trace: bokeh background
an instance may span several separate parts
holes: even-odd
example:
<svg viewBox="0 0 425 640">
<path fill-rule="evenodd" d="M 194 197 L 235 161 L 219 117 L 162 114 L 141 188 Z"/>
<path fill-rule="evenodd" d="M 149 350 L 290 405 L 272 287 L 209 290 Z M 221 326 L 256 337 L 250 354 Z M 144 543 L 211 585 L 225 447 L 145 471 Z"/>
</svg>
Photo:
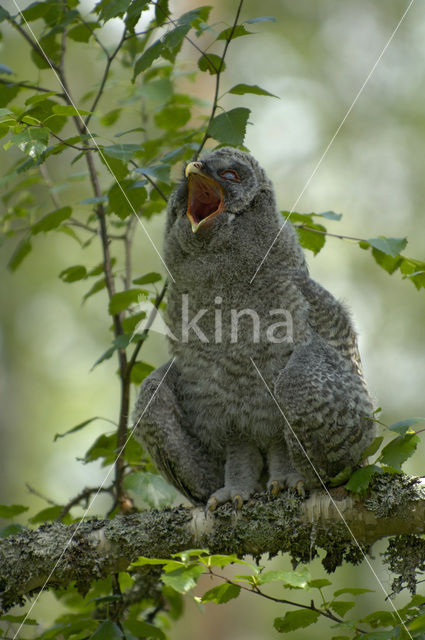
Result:
<svg viewBox="0 0 425 640">
<path fill-rule="evenodd" d="M 105 470 L 95 463 L 84 465 L 78 461 L 97 435 L 110 428 L 106 422 L 95 422 L 80 433 L 53 442 L 53 436 L 94 415 L 114 420 L 118 413 L 118 386 L 115 360 L 109 360 L 90 373 L 91 366 L 109 344 L 106 295 L 102 292 L 80 305 L 88 283 L 62 284 L 57 275 L 70 264 L 99 263 L 99 249 L 95 241 L 83 257 L 76 243 L 64 236 L 37 236 L 34 250 L 14 275 L 5 269 L 17 240 L 5 241 L 0 249 L 0 344 L 1 366 L 0 391 L 0 502 L 28 504 L 32 515 L 47 504 L 28 490 L 26 485 L 60 503 L 104 478 Z M 241 19 L 271 15 L 277 20 L 248 26 L 256 35 L 232 41 L 222 82 L 223 92 L 240 82 L 260 85 L 281 99 L 252 96 L 227 96 L 221 100 L 222 107 L 247 106 L 252 110 L 245 143 L 273 179 L 280 208 L 291 209 L 408 5 L 407 0 L 339 0 L 299 1 L 246 0 Z M 424 204 L 425 200 L 425 5 L 415 1 L 297 205 L 297 212 L 332 210 L 344 214 L 340 222 L 325 221 L 330 232 L 366 238 L 380 236 L 409 237 L 405 255 L 425 260 Z M 383 407 L 382 420 L 388 424 L 402 418 L 425 415 L 425 295 L 397 273 L 390 276 L 375 264 L 371 254 L 346 241 L 330 238 L 317 257 L 307 254 L 312 276 L 350 306 L 358 333 L 366 378 L 377 405 Z M 258 640 L 278 637 L 270 622 L 284 611 L 274 604 L 247 594 L 226 605 L 206 607 L 204 612 L 187 598 L 187 612 L 170 633 L 172 640 L 203 637 L 225 640 Z M 86 170 L 82 160 L 71 166 L 72 154 L 63 154 L 46 165 L 61 205 L 73 204 L 91 195 L 81 173 Z M 11 67 L 20 78 L 56 89 L 56 80 L 49 71 L 35 72 L 22 37 L 2 23 L 1 62 Z M 85 45 L 78 43 L 66 68 L 75 97 L 80 97 L 101 79 L 103 57 L 88 56 Z M 376 590 L 374 597 L 367 598 L 369 607 L 389 608 L 369 567 L 338 569 L 335 585 L 365 586 Z M 134 257 L 135 275 L 163 268 L 142 229 L 138 229 Z M 125 102 L 129 78 L 115 74 L 99 108 L 103 114 Z M 153 334 L 144 348 L 146 361 L 159 366 L 168 357 L 164 338 Z M 193 85 L 183 80 L 182 89 L 210 102 L 214 79 L 204 76 Z M 231 21 L 238 2 L 215 1 L 210 22 Z M 374 547 L 374 568 L 387 590 L 392 578 L 381 564 L 379 554 L 385 547 L 381 543 Z M 115 43 L 120 30 L 120 21 L 110 21 L 99 35 L 107 45 Z M 409 473 L 423 474 L 425 448 L 421 444 L 413 460 L 405 468 Z M 160 247 L 164 217 L 160 214 L 146 224 L 150 233 Z M 197 53 L 187 44 L 179 56 L 184 69 L 196 68 Z M 37 606 L 38 617 L 49 622 L 54 597 L 46 595 Z M 191 0 L 171 0 L 170 7 L 178 14 L 199 5 Z M 46 212 L 54 208 L 46 191 L 28 188 L 31 197 L 45 201 Z M 17 157 L 0 149 L 2 172 Z M 134 121 L 124 113 L 117 130 L 130 129 Z M 323 575 L 319 560 L 310 565 L 315 578 Z M 90 513 L 103 513 L 106 504 L 99 499 Z M 288 568 L 286 559 L 273 559 L 272 567 Z M 13 2 L 4 2 L 5 9 L 16 12 Z M 88 12 L 94 3 L 82 3 Z M 30 3 L 17 1 L 22 9 Z M 72 184 L 64 184 L 71 174 Z M 304 638 L 302 632 L 291 637 Z"/>
</svg>

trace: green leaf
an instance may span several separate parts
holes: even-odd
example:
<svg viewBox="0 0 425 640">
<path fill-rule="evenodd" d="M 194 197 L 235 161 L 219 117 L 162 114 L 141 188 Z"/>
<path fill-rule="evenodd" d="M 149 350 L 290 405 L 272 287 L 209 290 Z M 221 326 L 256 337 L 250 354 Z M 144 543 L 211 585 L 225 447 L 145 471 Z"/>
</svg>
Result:
<svg viewBox="0 0 425 640">
<path fill-rule="evenodd" d="M 50 92 L 44 92 L 41 94 L 36 94 L 26 99 L 25 104 L 29 106 L 30 105 L 35 104 L 46 101 L 46 99 L 50 97 L 50 96 L 57 95 L 57 92 L 53 91 L 48 91 Z M 48 104 L 51 104 L 53 109 L 53 104 L 56 104 L 51 101 L 48 101 Z"/>
<path fill-rule="evenodd" d="M 163 278 L 162 277 L 159 273 L 153 272 L 149 272 L 140 277 L 133 280 L 133 284 L 143 285 L 146 284 L 154 283 L 159 281 Z"/>
<path fill-rule="evenodd" d="M 382 450 L 379 460 L 381 464 L 387 465 L 400 472 L 402 464 L 410 457 L 412 456 L 416 449 L 420 439 L 416 434 L 408 434 L 404 436 L 399 436 L 386 445 Z"/>
<path fill-rule="evenodd" d="M 258 574 L 257 583 L 262 584 L 278 581 L 295 588 L 303 588 L 307 587 L 308 583 L 311 579 L 308 569 L 304 568 L 299 571 L 275 570 Z"/>
<path fill-rule="evenodd" d="M 133 158 L 136 152 L 141 151 L 143 147 L 137 144 L 115 144 L 103 147 L 102 150 L 104 154 L 111 158 L 115 158 L 124 161 L 122 162 L 127 162 Z"/>
<path fill-rule="evenodd" d="M 205 569 L 203 565 L 194 564 L 187 567 L 182 567 L 166 573 L 162 577 L 162 581 L 167 585 L 173 588 L 180 593 L 184 594 L 196 586 L 199 577 L 203 574 Z"/>
<path fill-rule="evenodd" d="M 250 113 L 250 110 L 246 108 L 235 108 L 217 116 L 213 119 L 209 129 L 208 134 L 220 142 L 225 144 L 229 144 L 235 146 L 242 145 L 245 137 L 246 127 Z"/>
<path fill-rule="evenodd" d="M 130 378 L 131 383 L 138 385 L 140 385 L 147 376 L 154 370 L 153 366 L 147 363 L 140 361 L 134 363 L 131 371 Z"/>
<path fill-rule="evenodd" d="M 67 32 L 67 36 L 73 40 L 77 42 L 83 42 L 87 43 L 92 35 L 94 30 L 101 26 L 96 22 L 86 22 L 86 23 L 76 25 Z"/>
<path fill-rule="evenodd" d="M 136 636 L 136 638 L 151 639 L 166 640 L 166 636 L 162 630 L 155 626 L 151 624 L 144 621 L 136 620 L 127 620 L 124 624 L 125 629 Z"/>
<path fill-rule="evenodd" d="M 122 632 L 116 624 L 110 620 L 104 620 L 99 626 L 94 633 L 90 636 L 90 640 L 119 640 L 123 638 Z"/>
<path fill-rule="evenodd" d="M 307 224 L 311 230 L 302 228 L 296 226 L 296 229 L 300 243 L 303 248 L 311 250 L 316 256 L 318 254 L 325 244 L 326 238 L 325 233 L 326 229 L 323 225 L 311 223 Z M 324 233 L 317 233 L 317 231 L 322 232 Z"/>
<path fill-rule="evenodd" d="M 102 434 L 96 440 L 86 453 L 83 459 L 84 463 L 88 463 L 103 457 L 102 467 L 108 464 L 112 464 L 115 460 L 117 455 L 116 446 L 117 448 L 117 440 L 116 433 L 108 435 Z"/>
<path fill-rule="evenodd" d="M 208 53 L 208 58 L 204 56 L 201 56 L 198 61 L 198 66 L 200 70 L 204 72 L 207 71 L 212 75 L 217 74 L 218 71 L 222 72 L 225 70 L 226 66 L 224 62 L 222 64 L 222 58 L 215 54 Z"/>
<path fill-rule="evenodd" d="M 77 108 L 71 105 L 56 105 L 53 107 L 53 111 L 56 115 L 65 116 L 79 116 L 88 115 L 92 113 L 92 112 Z"/>
<path fill-rule="evenodd" d="M 246 20 L 245 22 L 248 24 L 263 22 L 268 21 L 272 22 L 276 22 L 276 18 L 272 16 L 261 16 L 263 17 L 259 17 Z"/>
<path fill-rule="evenodd" d="M 41 523 L 56 520 L 60 515 L 63 509 L 63 505 L 55 505 L 46 508 L 42 510 L 28 520 L 33 524 Z M 66 524 L 69 523 L 71 519 L 67 513 L 69 519 L 65 519 L 62 521 Z"/>
<path fill-rule="evenodd" d="M 29 507 L 21 505 L 6 505 L 0 504 L 0 517 L 5 519 L 14 517 L 28 511 Z"/>
<path fill-rule="evenodd" d="M 347 612 L 355 606 L 355 602 L 341 601 L 334 601 L 328 605 L 334 611 L 341 617 L 344 617 Z"/>
<path fill-rule="evenodd" d="M 35 235 L 41 232 L 47 232 L 59 226 L 62 222 L 70 217 L 72 213 L 72 208 L 68 206 L 56 210 L 48 214 L 32 225 L 31 229 L 31 233 Z"/>
<path fill-rule="evenodd" d="M 165 34 L 161 40 L 164 46 L 162 53 L 163 57 L 174 63 L 175 58 L 181 47 L 184 39 L 186 35 L 189 31 L 191 27 L 190 23 L 186 25 L 182 24 L 183 25 L 179 25 L 170 31 Z"/>
<path fill-rule="evenodd" d="M 59 433 L 55 434 L 54 438 L 54 442 L 55 441 L 60 438 L 62 438 L 72 433 L 73 433 L 77 432 L 81 430 L 89 424 L 97 420 L 105 420 L 105 418 L 102 418 L 98 416 L 95 416 L 80 423 L 63 433 Z"/>
<path fill-rule="evenodd" d="M 171 167 L 167 164 L 159 164 L 157 165 L 153 165 L 149 167 L 141 167 L 134 170 L 139 174 L 146 175 L 165 183 L 170 185 L 170 171 Z"/>
<path fill-rule="evenodd" d="M 160 26 L 167 20 L 170 13 L 168 5 L 168 0 L 158 0 L 155 4 L 155 17 L 157 25 Z"/>
<path fill-rule="evenodd" d="M 114 315 L 128 308 L 130 305 L 135 303 L 139 300 L 140 296 L 147 293 L 144 289 L 133 289 L 135 288 L 114 294 L 110 300 L 108 308 L 110 315 Z"/>
<path fill-rule="evenodd" d="M 334 597 L 338 597 L 341 595 L 345 594 L 358 595 L 366 593 L 374 593 L 374 590 L 369 589 L 365 588 L 351 587 L 345 587 L 347 588 L 342 588 L 334 592 Z"/>
<path fill-rule="evenodd" d="M 0 538 L 4 538 L 17 535 L 27 529 L 28 528 L 23 525 L 17 524 L 11 524 L 4 527 L 0 528 Z"/>
<path fill-rule="evenodd" d="M 39 623 L 34 619 L 29 618 L 25 614 L 17 616 L 8 614 L 6 615 L 2 615 L 1 618 L 2 623 L 4 621 L 17 624 L 38 625 Z"/>
<path fill-rule="evenodd" d="M 313 213 L 309 215 L 320 217 L 323 217 L 330 220 L 334 220 L 338 221 L 342 218 L 342 214 L 339 214 L 332 211 L 328 211 L 324 212 L 318 213 Z"/>
<path fill-rule="evenodd" d="M 102 0 L 96 4 L 94 11 L 99 15 L 100 19 L 104 20 L 105 22 L 113 18 L 118 17 L 122 17 L 127 10 L 129 4 L 129 0 Z"/>
<path fill-rule="evenodd" d="M 395 257 L 395 258 L 380 251 L 375 248 L 372 248 L 372 254 L 376 262 L 386 271 L 391 275 L 393 273 L 400 267 L 403 262 L 403 258 L 400 256 Z M 368 243 L 360 242 L 359 245 L 362 248 L 367 248 L 370 246 Z"/>
<path fill-rule="evenodd" d="M 308 586 L 312 588 L 315 588 L 320 589 L 326 586 L 329 586 L 333 584 L 328 580 L 326 579 L 316 579 L 308 582 Z"/>
<path fill-rule="evenodd" d="M 204 602 L 213 602 L 217 604 L 225 603 L 239 596 L 241 588 L 239 585 L 231 584 L 226 582 L 222 584 L 217 586 L 216 586 L 209 590 L 202 596 L 201 601 Z"/>
<path fill-rule="evenodd" d="M 215 566 L 222 568 L 229 565 L 233 563 L 246 565 L 251 567 L 250 563 L 242 560 L 235 554 L 226 555 L 220 554 L 214 554 L 212 555 L 208 555 L 205 557 L 200 557 L 200 561 L 206 566 L 210 567 Z M 205 553 L 209 553 L 206 550 Z"/>
<path fill-rule="evenodd" d="M 14 116 L 13 112 L 6 108 L 0 108 L 0 118 L 6 117 L 10 116 L 8 115 Z"/>
<path fill-rule="evenodd" d="M 159 565 L 170 566 L 172 570 L 181 567 L 182 563 L 172 560 L 168 559 L 150 558 L 142 556 L 139 556 L 137 560 L 131 563 L 130 566 L 135 567 L 150 565 Z"/>
<path fill-rule="evenodd" d="M 15 134 L 11 139 L 12 143 L 17 145 L 23 152 L 31 158 L 36 159 L 42 155 L 47 148 L 49 135 L 49 129 L 42 127 L 27 127 L 19 133 Z"/>
<path fill-rule="evenodd" d="M 348 467 L 343 468 L 338 474 L 329 480 L 329 484 L 332 486 L 339 486 L 343 484 L 348 480 L 352 473 L 352 467 L 350 466 L 346 466 Z"/>
<path fill-rule="evenodd" d="M 110 126 L 116 122 L 119 118 L 120 115 L 122 111 L 122 108 L 116 108 L 112 110 L 111 110 L 105 114 L 100 118 L 100 122 L 105 126 Z"/>
<path fill-rule="evenodd" d="M 418 616 L 412 620 L 407 624 L 409 631 L 420 631 L 425 630 L 425 614 L 423 614 Z"/>
<path fill-rule="evenodd" d="M 59 277 L 65 282 L 70 283 L 87 278 L 87 271 L 85 266 L 81 265 L 76 265 L 67 268 L 60 272 Z"/>
<path fill-rule="evenodd" d="M 158 127 L 166 130 L 173 131 L 182 127 L 188 122 L 191 116 L 191 112 L 189 108 L 177 106 L 173 104 L 165 105 L 159 112 L 155 114 L 154 119 L 155 123 Z"/>
<path fill-rule="evenodd" d="M 91 288 L 83 297 L 83 302 L 84 302 L 90 297 L 98 292 L 102 290 L 106 287 L 106 282 L 104 277 L 100 278 L 102 279 L 97 280 Z"/>
<path fill-rule="evenodd" d="M 42 1 L 40 2 L 34 2 L 32 3 L 22 11 L 24 17 L 27 22 L 31 22 L 44 16 L 48 9 L 48 3 Z"/>
<path fill-rule="evenodd" d="M 151 508 L 158 509 L 162 509 L 171 505 L 176 497 L 176 490 L 161 476 L 148 472 L 142 472 L 134 471 L 124 477 L 124 486 L 126 490 L 131 491 L 142 498 Z"/>
<path fill-rule="evenodd" d="M 134 72 L 132 80 L 134 82 L 135 78 L 141 73 L 147 70 L 152 64 L 161 54 L 163 49 L 162 41 L 158 40 L 153 44 L 136 60 L 134 68 Z"/>
<path fill-rule="evenodd" d="M 364 493 L 369 486 L 371 480 L 375 473 L 382 473 L 382 470 L 378 466 L 374 465 L 367 465 L 357 470 L 353 473 L 345 487 L 349 491 L 360 493 Z"/>
<path fill-rule="evenodd" d="M 4 64 L 0 64 L 0 75 L 12 75 L 13 73 L 13 71 L 8 66 Z"/>
<path fill-rule="evenodd" d="M 263 89 L 257 85 L 250 85 L 241 83 L 232 87 L 227 93 L 239 95 L 250 94 L 265 96 L 274 97 L 279 99 L 279 97 Z"/>
<path fill-rule="evenodd" d="M 19 243 L 15 249 L 8 263 L 8 267 L 11 271 L 15 271 L 19 266 L 27 255 L 28 255 L 32 248 L 31 241 L 27 238 L 23 238 Z"/>
<path fill-rule="evenodd" d="M 376 611 L 369 614 L 360 620 L 361 622 L 365 622 L 374 628 L 381 626 L 394 626 L 394 618 L 395 618 L 394 614 L 387 610 L 385 611 Z"/>
<path fill-rule="evenodd" d="M 390 238 L 382 236 L 375 238 L 367 239 L 367 242 L 372 246 L 378 250 L 395 258 L 406 247 L 407 243 L 407 238 Z"/>
<path fill-rule="evenodd" d="M 197 25 L 199 21 L 207 21 L 210 12 L 213 7 L 209 5 L 205 5 L 189 11 L 181 15 L 178 19 L 178 24 L 182 25 L 186 25 L 188 24 L 193 26 Z"/>
<path fill-rule="evenodd" d="M 127 13 L 125 21 L 127 29 L 132 33 L 134 33 L 134 29 L 143 11 L 149 8 L 150 0 L 133 0 L 130 5 L 127 9 Z"/>
<path fill-rule="evenodd" d="M 144 186 L 138 186 L 138 183 L 133 180 L 128 179 L 118 182 L 120 183 L 115 182 L 110 189 L 108 193 L 108 211 L 114 213 L 122 220 L 124 220 L 135 211 L 138 212 L 140 208 L 147 198 L 147 192 Z"/>
<path fill-rule="evenodd" d="M 362 461 L 376 453 L 381 445 L 383 440 L 383 436 L 377 436 L 372 442 L 365 450 L 362 455 L 361 459 Z"/>
<path fill-rule="evenodd" d="M 412 432 L 412 426 L 425 420 L 425 418 L 421 417 L 415 417 L 407 419 L 394 423 L 387 428 L 390 430 L 396 432 L 404 436 L 407 432 Z"/>
<path fill-rule="evenodd" d="M 281 633 L 284 633 L 309 626 L 317 622 L 320 614 L 318 611 L 306 610 L 304 609 L 295 611 L 287 612 L 283 618 L 276 618 L 273 625 L 276 630 Z"/>
<path fill-rule="evenodd" d="M 93 365 L 91 369 L 92 370 L 101 363 L 108 359 L 110 359 L 114 353 L 118 349 L 125 349 L 128 345 L 132 336 L 128 334 L 123 334 L 114 339 L 112 346 L 107 349 L 96 361 Z"/>
<path fill-rule="evenodd" d="M 244 25 L 237 25 L 235 28 L 231 27 L 227 28 L 220 32 L 216 39 L 217 40 L 225 40 L 234 39 L 242 36 L 251 35 L 254 33 L 247 30 Z"/>
</svg>

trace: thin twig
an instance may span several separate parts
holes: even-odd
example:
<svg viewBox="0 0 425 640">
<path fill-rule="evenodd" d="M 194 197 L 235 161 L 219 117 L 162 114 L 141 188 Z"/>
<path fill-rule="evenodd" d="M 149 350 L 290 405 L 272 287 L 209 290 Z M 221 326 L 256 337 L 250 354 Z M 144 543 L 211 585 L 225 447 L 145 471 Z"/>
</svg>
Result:
<svg viewBox="0 0 425 640">
<path fill-rule="evenodd" d="M 338 623 L 344 623 L 343 619 L 339 618 L 328 609 L 324 610 L 318 609 L 312 600 L 310 605 L 309 605 L 275 597 L 266 594 L 255 585 L 251 587 L 244 586 L 244 585 L 234 581 L 214 572 L 210 567 L 209 570 L 209 574 L 222 580 L 230 584 L 238 587 L 250 593 L 258 594 L 268 600 L 281 604 L 285 604 L 313 611 L 329 619 Z M 357 633 L 365 634 L 367 632 L 356 627 Z"/>
<path fill-rule="evenodd" d="M 130 160 L 130 164 L 135 167 L 138 171 L 138 173 L 148 180 L 148 181 L 164 200 L 165 202 L 169 202 L 167 197 L 161 189 L 149 175 L 145 173 L 141 172 L 137 164 L 134 160 Z"/>
<path fill-rule="evenodd" d="M 158 294 L 155 299 L 154 305 L 152 309 L 141 337 L 137 343 L 128 364 L 126 374 L 126 378 L 130 380 L 131 371 L 136 361 L 141 348 L 143 344 L 148 336 L 151 327 L 154 321 L 158 311 L 160 305 L 165 295 L 168 286 L 168 282 L 166 279 L 161 290 Z"/>
<path fill-rule="evenodd" d="M 81 503 L 83 500 L 87 500 L 93 493 L 97 494 L 101 492 L 106 493 L 113 495 L 112 485 L 109 487 L 100 487 L 86 488 L 82 491 L 76 496 L 67 503 L 63 508 L 61 512 L 56 519 L 57 521 L 61 521 L 69 512 L 73 507 Z"/>
<path fill-rule="evenodd" d="M 308 227 L 307 225 L 301 224 L 294 224 L 293 226 L 296 228 L 302 229 L 323 235 L 334 237 L 340 239 L 345 239 L 357 242 L 368 242 L 368 240 L 361 238 L 344 235 L 336 234 Z"/>
<path fill-rule="evenodd" d="M 35 495 L 45 501 L 49 504 L 53 506 L 57 506 L 57 503 L 47 497 L 39 492 L 28 484 L 26 482 L 26 486 L 28 490 L 31 494 Z"/>
<path fill-rule="evenodd" d="M 109 53 L 107 49 L 100 40 L 95 32 L 95 29 L 92 29 L 89 23 L 87 23 L 85 19 L 80 15 L 82 14 L 78 14 L 78 18 L 81 22 L 90 32 L 94 39 L 104 52 L 107 57 L 109 56 Z"/>
<path fill-rule="evenodd" d="M 92 116 L 99 101 L 103 93 L 104 89 L 109 73 L 110 68 L 113 61 L 116 56 L 124 43 L 126 31 L 126 27 L 125 26 L 119 42 L 112 54 L 107 54 L 107 60 L 101 82 L 98 90 L 91 106 L 89 109 L 90 112 L 87 116 L 84 122 L 85 129 L 87 129 Z"/>
<path fill-rule="evenodd" d="M 65 226 L 76 226 L 85 230 L 95 235 L 99 235 L 99 229 L 94 227 L 90 227 L 90 225 L 83 223 L 78 220 L 74 218 L 69 218 Z M 125 235 L 117 235 L 108 233 L 109 238 L 119 240 L 125 240 Z"/>
<path fill-rule="evenodd" d="M 39 169 L 42 176 L 49 190 L 49 194 L 55 207 L 58 209 L 62 206 L 60 201 L 56 193 L 52 189 L 54 185 L 51 179 L 45 162 L 44 164 L 39 165 Z"/>
<path fill-rule="evenodd" d="M 51 130 L 48 132 L 63 145 L 76 150 L 85 152 L 88 151 L 93 151 L 97 152 L 97 148 L 95 147 L 87 147 L 89 146 L 80 147 L 76 145 L 69 143 L 56 134 Z"/>
<path fill-rule="evenodd" d="M 239 4 L 231 30 L 226 40 L 223 51 L 218 68 L 216 70 L 216 83 L 213 104 L 211 112 L 205 131 L 203 138 L 198 148 L 193 157 L 195 160 L 199 155 L 209 137 L 209 130 L 217 109 L 220 82 L 220 78 L 223 67 L 226 54 L 234 33 L 237 26 L 240 14 L 244 0 L 240 0 Z"/>
<path fill-rule="evenodd" d="M 187 34 L 183 37 L 207 60 L 216 73 L 218 73 L 218 70 L 215 64 L 205 51 L 200 48 Z M 176 21 L 168 14 L 166 12 L 159 3 L 154 3 L 154 5 L 169 21 L 169 22 L 175 26 L 178 26 L 178 22 Z M 241 5 L 243 1 L 242 0 Z"/>
<path fill-rule="evenodd" d="M 16 82 L 9 80 L 0 78 L 0 84 L 8 86 L 20 87 L 26 89 L 47 93 L 51 93 L 54 90 L 24 82 Z M 64 98 L 64 93 L 55 93 L 55 97 L 59 97 Z"/>
<path fill-rule="evenodd" d="M 132 275 L 132 262 L 131 258 L 132 242 L 134 237 L 135 225 L 137 220 L 135 216 L 130 216 L 128 220 L 126 230 L 124 236 L 125 266 L 125 270 L 124 285 L 125 289 L 130 289 L 131 285 Z"/>
</svg>

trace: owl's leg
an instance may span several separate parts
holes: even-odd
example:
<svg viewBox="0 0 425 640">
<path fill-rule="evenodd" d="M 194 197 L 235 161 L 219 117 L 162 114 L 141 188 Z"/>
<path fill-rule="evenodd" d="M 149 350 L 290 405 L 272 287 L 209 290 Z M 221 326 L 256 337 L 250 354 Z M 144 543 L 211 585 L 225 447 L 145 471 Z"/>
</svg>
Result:
<svg viewBox="0 0 425 640">
<path fill-rule="evenodd" d="M 225 484 L 211 495 L 207 503 L 206 510 L 212 511 L 219 505 L 232 501 L 236 509 L 240 509 L 244 501 L 248 500 L 255 491 L 259 489 L 259 481 L 264 464 L 263 458 L 257 446 L 249 442 L 235 441 L 228 444 L 226 450 L 225 479 Z"/>
<path fill-rule="evenodd" d="M 273 496 L 277 496 L 285 488 L 296 489 L 299 495 L 305 496 L 304 485 L 304 477 L 294 469 L 289 457 L 288 449 L 285 442 L 275 442 L 268 449 L 267 456 L 269 479 L 267 483 L 267 490 Z"/>
<path fill-rule="evenodd" d="M 317 335 L 310 342 L 296 347 L 287 364 L 277 377 L 275 384 L 275 396 L 288 422 L 282 419 L 286 442 L 293 465 L 298 473 L 304 476 L 308 488 L 321 486 L 318 474 L 324 483 L 329 481 L 344 469 L 359 465 L 363 452 L 377 434 L 372 418 L 373 407 L 360 373 L 352 362 Z"/>
<path fill-rule="evenodd" d="M 218 456 L 206 451 L 199 441 L 187 429 L 187 419 L 184 415 L 178 401 L 177 391 L 179 379 L 179 374 L 176 366 L 166 363 L 151 374 L 142 384 L 133 415 L 135 427 L 134 435 L 143 445 L 149 453 L 158 469 L 167 479 L 172 484 L 194 504 L 205 504 L 212 492 L 224 483 L 224 455 L 221 461 Z"/>
</svg>

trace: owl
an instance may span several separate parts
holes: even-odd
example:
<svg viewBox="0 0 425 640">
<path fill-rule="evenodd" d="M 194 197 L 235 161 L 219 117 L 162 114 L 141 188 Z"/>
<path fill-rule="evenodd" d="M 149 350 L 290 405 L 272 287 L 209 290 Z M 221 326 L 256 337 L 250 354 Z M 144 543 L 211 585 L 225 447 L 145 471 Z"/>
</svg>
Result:
<svg viewBox="0 0 425 640">
<path fill-rule="evenodd" d="M 344 469 L 360 466 L 363 453 L 376 435 L 373 419 L 373 406 L 362 375 L 356 335 L 347 310 L 323 287 L 310 278 L 305 258 L 292 225 L 278 213 L 272 184 L 255 159 L 248 153 L 225 147 L 205 154 L 200 160 L 186 165 L 184 176 L 169 200 L 164 243 L 164 260 L 173 277 L 168 293 L 167 316 L 171 360 L 153 372 L 142 384 L 134 413 L 136 438 L 142 442 L 162 474 L 194 504 L 205 504 L 209 511 L 230 500 L 237 509 L 257 491 L 267 491 L 273 496 L 290 487 L 302 492 L 325 485 Z"/>
</svg>

